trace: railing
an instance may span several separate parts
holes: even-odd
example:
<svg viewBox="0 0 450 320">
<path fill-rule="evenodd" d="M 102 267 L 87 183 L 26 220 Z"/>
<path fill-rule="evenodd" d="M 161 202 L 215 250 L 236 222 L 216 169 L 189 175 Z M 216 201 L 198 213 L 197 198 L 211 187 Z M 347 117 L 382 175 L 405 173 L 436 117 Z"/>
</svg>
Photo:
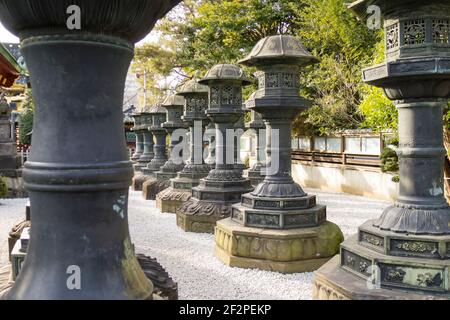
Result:
<svg viewBox="0 0 450 320">
<path fill-rule="evenodd" d="M 292 158 L 293 162 L 325 163 L 332 164 L 354 166 L 370 167 L 375 168 L 379 168 L 381 161 L 378 155 L 357 154 L 339 153 L 334 153 L 324 152 L 310 151 L 292 150 Z"/>
<path fill-rule="evenodd" d="M 21 162 L 22 167 L 23 165 L 27 160 L 29 157 L 30 148 L 29 146 L 25 146 L 19 145 L 17 148 L 17 154 L 20 156 Z"/>
<path fill-rule="evenodd" d="M 381 163 L 380 155 L 386 144 L 386 140 L 389 134 L 358 134 L 352 133 L 348 135 L 320 137 L 301 137 L 292 139 L 292 161 L 315 163 L 326 163 L 347 166 L 359 166 L 364 167 L 379 168 Z"/>
</svg>

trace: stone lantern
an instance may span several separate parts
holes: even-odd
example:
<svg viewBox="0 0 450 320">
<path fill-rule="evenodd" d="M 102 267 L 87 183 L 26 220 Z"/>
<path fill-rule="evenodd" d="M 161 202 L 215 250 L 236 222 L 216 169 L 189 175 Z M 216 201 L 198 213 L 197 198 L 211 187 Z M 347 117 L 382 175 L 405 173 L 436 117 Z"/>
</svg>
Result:
<svg viewBox="0 0 450 320">
<path fill-rule="evenodd" d="M 246 58 L 239 62 L 244 65 L 256 67 L 259 85 L 257 91 L 246 104 L 250 109 L 260 113 L 266 125 L 266 155 L 267 163 L 265 179 L 251 193 L 243 194 L 241 203 L 233 205 L 231 218 L 218 221 L 215 233 L 215 253 L 222 261 L 231 266 L 276 271 L 286 273 L 311 271 L 316 269 L 337 253 L 343 236 L 339 228 L 334 224 L 326 221 L 326 206 L 316 204 L 316 197 L 305 193 L 299 185 L 293 181 L 291 174 L 291 123 L 301 110 L 305 110 L 310 106 L 311 102 L 299 96 L 299 74 L 302 66 L 315 63 L 316 59 L 308 53 L 297 39 L 291 36 L 278 35 L 265 38 L 260 41 Z"/>
<path fill-rule="evenodd" d="M 251 121 L 245 124 L 246 128 L 254 131 L 255 137 L 255 162 L 253 166 L 247 171 L 247 175 L 253 186 L 255 187 L 264 180 L 264 175 L 263 173 L 265 169 L 264 161 L 265 157 L 265 150 L 261 146 L 265 145 L 265 125 L 260 114 L 253 110 L 251 110 Z M 249 99 L 249 103 L 254 100 L 254 94 L 252 94 Z"/>
<path fill-rule="evenodd" d="M 140 112 L 140 123 L 139 131 L 141 136 L 142 142 L 142 153 L 137 160 L 134 166 L 135 171 L 141 173 L 144 168 L 150 163 L 154 156 L 153 148 L 154 146 L 153 139 L 153 135 L 149 128 L 152 124 L 152 120 L 151 107 L 146 105 Z"/>
<path fill-rule="evenodd" d="M 133 178 L 133 189 L 136 191 L 142 191 L 144 183 L 150 180 L 155 180 L 155 172 L 159 171 L 167 160 L 166 145 L 166 132 L 162 125 L 166 120 L 167 116 L 167 111 L 163 107 L 156 105 L 157 106 L 150 107 L 148 112 L 149 116 L 149 121 L 147 129 L 154 138 L 156 143 L 153 146 L 153 153 L 154 155 L 151 161 L 146 164 L 141 170 L 142 173 Z"/>
<path fill-rule="evenodd" d="M 136 140 L 135 146 L 136 145 L 135 151 L 131 158 L 134 164 L 137 164 L 137 160 L 139 159 L 143 152 L 143 135 L 140 129 L 141 125 L 141 117 L 140 113 L 137 112 L 132 115 L 132 117 L 134 120 L 134 125 L 132 129 L 132 130 L 135 134 Z"/>
<path fill-rule="evenodd" d="M 6 28 L 21 39 L 21 49 L 31 76 L 34 102 L 33 146 L 29 160 L 24 164 L 23 176 L 25 187 L 29 194 L 32 211 L 32 229 L 27 256 L 17 280 L 7 295 L 8 299 L 152 299 L 153 287 L 138 264 L 130 237 L 128 225 L 128 190 L 133 173 L 125 141 L 122 108 L 125 78 L 133 55 L 134 44 L 146 36 L 158 20 L 180 1 L 158 0 L 120 0 L 116 1 L 82 0 L 75 1 L 81 10 L 81 29 L 68 30 L 68 12 L 73 0 L 0 0 L 0 20 Z"/>
<path fill-rule="evenodd" d="M 146 167 L 142 169 L 143 174 L 151 178 L 155 178 L 155 173 L 160 170 L 162 166 L 166 163 L 167 159 L 167 147 L 166 138 L 167 134 L 165 129 L 161 126 L 167 121 L 167 110 L 161 105 L 157 105 L 152 107 L 150 112 L 152 116 L 152 122 L 148 129 L 149 129 L 155 138 L 154 151 L 154 158 L 150 161 Z"/>
<path fill-rule="evenodd" d="M 167 96 L 162 105 L 167 111 L 167 121 L 162 124 L 162 128 L 166 131 L 170 138 L 169 153 L 169 158 L 165 164 L 161 167 L 160 171 L 154 173 L 156 180 L 149 180 L 144 183 L 142 190 L 144 199 L 149 200 L 155 200 L 158 193 L 170 186 L 170 179 L 175 178 L 178 172 L 184 168 L 184 163 L 182 158 L 182 154 L 177 155 L 179 159 L 174 159 L 173 155 L 174 149 L 181 141 L 180 141 L 179 137 L 173 137 L 172 134 L 178 129 L 182 129 L 186 128 L 186 124 L 182 120 L 184 101 L 184 97 L 174 94 Z"/>
<path fill-rule="evenodd" d="M 192 188 L 198 185 L 200 179 L 206 176 L 210 172 L 210 167 L 204 162 L 203 155 L 203 135 L 205 128 L 209 122 L 205 112 L 208 106 L 208 87 L 200 84 L 194 79 L 187 82 L 179 89 L 178 95 L 185 97 L 184 113 L 182 119 L 189 125 L 190 131 L 190 157 L 182 171 L 178 173 L 177 177 L 171 180 L 169 188 L 159 193 L 156 198 L 156 205 L 162 212 L 175 213 L 179 206 L 190 199 Z"/>
<path fill-rule="evenodd" d="M 380 218 L 365 223 L 359 227 L 358 234 L 346 240 L 341 246 L 341 254 L 316 272 L 314 280 L 314 298 L 319 299 L 415 299 L 450 298 L 449 284 L 450 254 L 450 209 L 444 197 L 443 170 L 445 150 L 443 146 L 443 111 L 450 95 L 450 3 L 446 1 L 413 1 L 363 0 L 352 3 L 351 8 L 363 17 L 369 5 L 379 6 L 384 17 L 385 45 L 385 62 L 363 70 L 363 78 L 366 83 L 383 89 L 388 98 L 395 103 L 399 112 L 398 128 L 400 145 L 398 149 L 400 185 L 398 199 L 393 205 L 385 209 Z"/>
<path fill-rule="evenodd" d="M 20 167 L 20 158 L 17 154 L 16 141 L 11 129 L 12 127 L 10 118 L 11 110 L 5 98 L 0 94 L 0 176 L 6 177 L 8 179 L 13 178 L 17 178 L 20 174 L 20 170 L 16 170 Z"/>
<path fill-rule="evenodd" d="M 225 64 L 215 66 L 209 70 L 203 79 L 198 82 L 202 84 L 206 84 L 209 88 L 209 106 L 206 113 L 216 127 L 216 162 L 215 169 L 211 170 L 207 177 L 201 180 L 199 185 L 192 189 L 192 198 L 181 206 L 177 211 L 177 225 L 186 231 L 197 232 L 214 232 L 216 221 L 231 216 L 231 205 L 240 201 L 241 195 L 252 190 L 250 181 L 242 177 L 242 170 L 237 170 L 236 165 L 234 142 L 229 140 L 228 131 L 234 132 L 234 125 L 243 116 L 242 103 L 242 86 L 252 83 L 237 66 Z"/>
</svg>

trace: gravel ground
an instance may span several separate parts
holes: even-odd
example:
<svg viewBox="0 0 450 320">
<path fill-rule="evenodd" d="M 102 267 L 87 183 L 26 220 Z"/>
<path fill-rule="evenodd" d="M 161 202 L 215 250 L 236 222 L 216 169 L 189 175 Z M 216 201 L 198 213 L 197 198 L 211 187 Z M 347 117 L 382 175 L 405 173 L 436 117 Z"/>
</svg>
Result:
<svg viewBox="0 0 450 320">
<path fill-rule="evenodd" d="M 254 300 L 275 299 L 311 299 L 311 273 L 285 275 L 274 272 L 233 268 L 227 267 L 214 257 L 213 250 L 213 235 L 185 233 L 176 226 L 175 215 L 171 214 L 161 213 L 156 209 L 154 201 L 146 201 L 142 199 L 140 192 L 130 191 L 129 212 L 130 229 L 132 240 L 135 244 L 137 253 L 144 253 L 158 259 L 179 285 L 179 293 L 180 299 L 227 299 L 231 300 L 250 299 Z M 356 196 L 324 192 L 317 190 L 306 190 L 310 193 L 318 195 L 318 203 L 327 205 L 328 219 L 340 226 L 345 236 L 355 233 L 358 226 L 368 219 L 377 218 L 389 203 Z M 0 200 L 0 264 L 5 264 L 7 260 L 7 235 L 12 225 L 23 218 L 25 213 L 26 198 L 15 200 Z"/>
</svg>

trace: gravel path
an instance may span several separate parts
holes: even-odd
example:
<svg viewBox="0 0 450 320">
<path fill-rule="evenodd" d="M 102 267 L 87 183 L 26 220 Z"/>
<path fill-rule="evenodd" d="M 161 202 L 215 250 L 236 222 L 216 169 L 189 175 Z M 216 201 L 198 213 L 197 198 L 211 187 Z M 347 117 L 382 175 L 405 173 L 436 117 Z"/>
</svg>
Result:
<svg viewBox="0 0 450 320">
<path fill-rule="evenodd" d="M 214 257 L 213 250 L 213 235 L 185 233 L 176 226 L 175 215 L 171 214 L 161 213 L 156 209 L 154 201 L 146 201 L 142 199 L 140 192 L 130 191 L 129 212 L 130 229 L 132 240 L 135 244 L 137 253 L 144 253 L 158 259 L 179 285 L 179 293 L 180 299 L 228 299 L 232 300 L 249 299 L 261 300 L 266 299 L 311 299 L 311 273 L 284 275 L 279 273 L 227 267 Z M 368 219 L 377 218 L 389 203 L 356 196 L 324 192 L 317 190 L 306 190 L 318 196 L 318 203 L 327 205 L 328 219 L 340 226 L 345 236 L 355 233 L 358 226 Z M 27 199 L 0 200 L 0 259 L 0 264 L 7 263 L 7 235 L 12 225 L 24 217 Z"/>
</svg>

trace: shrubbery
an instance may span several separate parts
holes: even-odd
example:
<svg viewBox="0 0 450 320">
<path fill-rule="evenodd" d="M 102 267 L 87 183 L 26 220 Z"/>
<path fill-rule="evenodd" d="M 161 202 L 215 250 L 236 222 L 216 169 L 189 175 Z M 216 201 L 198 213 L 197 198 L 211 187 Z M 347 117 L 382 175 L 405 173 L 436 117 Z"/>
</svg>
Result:
<svg viewBox="0 0 450 320">
<path fill-rule="evenodd" d="M 31 136 L 30 134 L 32 130 L 33 126 L 33 120 L 34 108 L 32 96 L 31 89 L 28 89 L 26 93 L 26 97 L 24 102 L 22 106 L 22 110 L 20 114 L 19 123 L 19 141 L 21 144 L 30 145 L 31 143 Z"/>
<path fill-rule="evenodd" d="M 381 154 L 381 168 L 382 172 L 392 172 L 397 173 L 399 169 L 399 160 L 396 152 L 392 146 L 398 147 L 399 144 L 398 137 L 388 140 L 387 144 L 390 145 L 384 149 Z M 392 178 L 392 181 L 397 182 L 399 182 L 399 178 L 400 177 L 396 176 Z"/>
</svg>

